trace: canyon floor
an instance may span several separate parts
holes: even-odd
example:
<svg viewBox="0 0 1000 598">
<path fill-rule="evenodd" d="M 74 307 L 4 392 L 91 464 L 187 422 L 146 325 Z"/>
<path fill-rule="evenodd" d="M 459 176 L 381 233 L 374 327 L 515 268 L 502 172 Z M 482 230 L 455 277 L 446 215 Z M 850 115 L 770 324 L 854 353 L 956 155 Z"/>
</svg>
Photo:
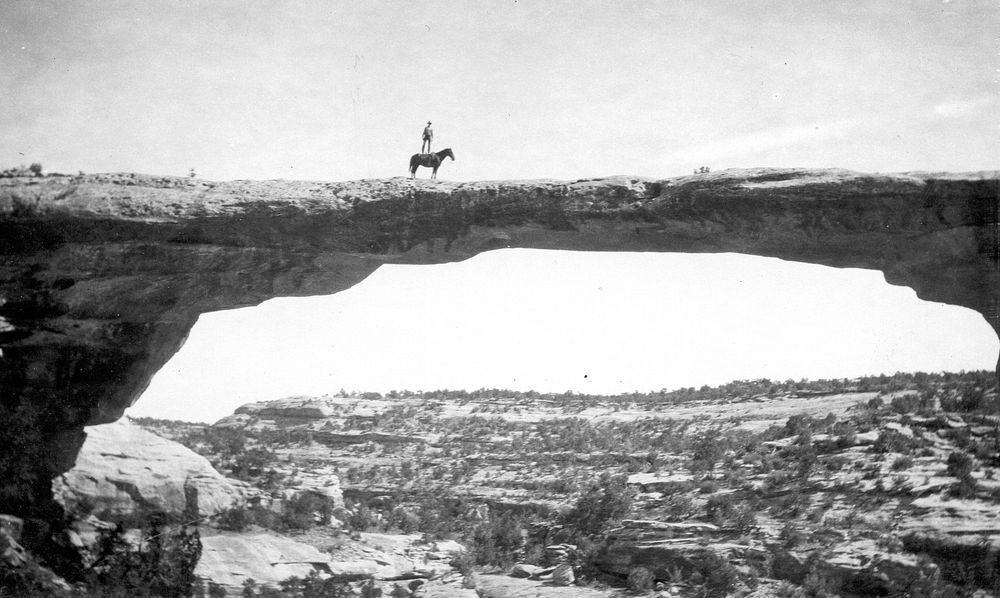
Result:
<svg viewBox="0 0 1000 598">
<path fill-rule="evenodd" d="M 53 481 L 53 494 L 67 514 L 64 546 L 77 557 L 76 577 L 57 577 L 44 565 L 56 557 L 22 552 L 16 542 L 31 527 L 12 517 L 0 518 L 4 576 L 0 588 L 19 587 L 23 596 L 182 596 L 291 598 L 396 596 L 455 597 L 663 596 L 708 597 L 999 596 L 1000 579 L 1000 405 L 993 371 L 953 374 L 900 374 L 851 380 L 734 382 L 720 387 L 605 396 L 495 390 L 332 394 L 247 404 L 213 425 L 141 418 L 90 427 L 75 467 Z"/>
<path fill-rule="evenodd" d="M 341 394 L 248 404 L 213 425 L 146 419 L 110 424 L 183 445 L 204 457 L 223 482 L 201 482 L 199 589 L 219 595 L 304 596 L 308 586 L 280 586 L 283 578 L 338 580 L 344 595 L 453 596 L 603 596 L 624 595 L 743 596 L 998 595 L 1000 588 L 1000 420 L 993 372 L 942 375 L 902 374 L 854 380 L 782 382 L 744 381 L 718 387 L 610 397 L 493 390 Z M 146 500 L 122 490 L 124 467 L 115 469 L 116 489 L 82 500 L 83 489 L 65 488 L 66 503 L 78 514 L 80 540 Z M 219 498 L 213 484 L 226 484 L 231 498 Z M 85 479 L 107 474 L 79 472 Z M 209 480 L 204 472 L 188 479 Z"/>
</svg>

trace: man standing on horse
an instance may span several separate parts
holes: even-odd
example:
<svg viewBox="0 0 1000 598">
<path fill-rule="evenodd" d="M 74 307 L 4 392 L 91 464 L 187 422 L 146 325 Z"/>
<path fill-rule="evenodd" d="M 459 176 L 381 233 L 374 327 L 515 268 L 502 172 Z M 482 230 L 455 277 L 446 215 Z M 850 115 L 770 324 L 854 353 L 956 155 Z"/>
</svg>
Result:
<svg viewBox="0 0 1000 598">
<path fill-rule="evenodd" d="M 421 153 L 430 153 L 431 149 L 431 144 L 433 137 L 433 131 L 431 127 L 431 121 L 428 121 L 426 126 L 423 131 L 422 138 L 423 140 Z M 426 145 L 426 151 L 423 149 Z"/>
</svg>

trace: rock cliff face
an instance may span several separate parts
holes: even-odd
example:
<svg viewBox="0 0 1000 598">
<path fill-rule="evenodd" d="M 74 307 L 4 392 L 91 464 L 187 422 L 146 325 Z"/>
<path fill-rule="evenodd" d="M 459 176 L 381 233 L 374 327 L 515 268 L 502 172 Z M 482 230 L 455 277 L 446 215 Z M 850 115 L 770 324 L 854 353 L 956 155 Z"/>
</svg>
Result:
<svg viewBox="0 0 1000 598">
<path fill-rule="evenodd" d="M 828 265 L 881 269 L 890 283 L 912 286 L 922 298 L 971 307 L 1000 330 L 997 219 L 999 176 L 995 173 L 972 175 L 867 175 L 849 172 L 757 169 L 712 173 L 666 180 L 617 177 L 596 180 L 456 183 L 395 179 L 332 183 L 238 181 L 226 183 L 128 174 L 0 180 L 0 406 L 5 429 L 0 438 L 0 476 L 10 481 L 0 493 L 0 511 L 29 514 L 50 497 L 49 480 L 71 468 L 84 437 L 83 426 L 116 420 L 181 344 L 200 312 L 257 304 L 271 297 L 333 293 L 352 286 L 384 263 L 433 263 L 459 260 L 500 247 L 689 252 L 741 252 Z"/>
</svg>

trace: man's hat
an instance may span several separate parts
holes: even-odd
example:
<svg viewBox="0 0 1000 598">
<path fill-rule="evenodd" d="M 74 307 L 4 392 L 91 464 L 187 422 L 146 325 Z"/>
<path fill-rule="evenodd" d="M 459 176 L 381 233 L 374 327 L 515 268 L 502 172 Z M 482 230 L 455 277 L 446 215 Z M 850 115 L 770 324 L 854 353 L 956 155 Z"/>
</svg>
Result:
<svg viewBox="0 0 1000 598">
<path fill-rule="evenodd" d="M 431 121 L 428 121 L 427 123 L 428 125 L 432 124 Z"/>
</svg>

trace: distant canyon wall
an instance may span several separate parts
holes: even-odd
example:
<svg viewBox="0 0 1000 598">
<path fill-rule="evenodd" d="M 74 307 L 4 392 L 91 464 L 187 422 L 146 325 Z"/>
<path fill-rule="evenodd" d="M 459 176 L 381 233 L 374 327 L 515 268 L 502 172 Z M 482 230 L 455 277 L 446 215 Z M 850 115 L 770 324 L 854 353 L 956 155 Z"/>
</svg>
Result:
<svg viewBox="0 0 1000 598">
<path fill-rule="evenodd" d="M 969 175 L 869 175 L 836 170 L 729 170 L 665 180 L 620 177 L 575 181 L 508 181 L 457 183 L 396 178 L 335 183 L 238 181 L 221 183 L 182 178 L 127 174 L 0 179 L 0 400 L 5 430 L 0 435 L 0 476 L 13 481 L 0 495 L 0 512 L 30 513 L 49 498 L 48 481 L 71 467 L 89 424 L 114 421 L 141 394 L 156 371 L 177 351 L 200 313 L 257 304 L 272 297 L 328 294 L 350 288 L 384 263 L 439 263 L 465 259 L 483 251 L 509 247 L 606 251 L 737 252 L 833 266 L 880 269 L 889 283 L 913 287 L 921 298 L 976 309 L 1000 332 L 997 216 L 1000 181 L 996 173 Z"/>
</svg>

